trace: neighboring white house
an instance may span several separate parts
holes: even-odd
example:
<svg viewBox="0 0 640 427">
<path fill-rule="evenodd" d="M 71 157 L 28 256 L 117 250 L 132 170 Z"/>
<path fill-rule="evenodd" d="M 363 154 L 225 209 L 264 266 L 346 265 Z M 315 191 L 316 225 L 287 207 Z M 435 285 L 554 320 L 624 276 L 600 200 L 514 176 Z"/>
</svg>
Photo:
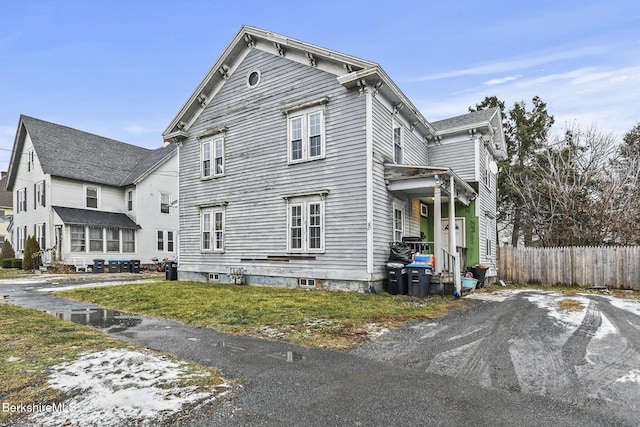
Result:
<svg viewBox="0 0 640 427">
<path fill-rule="evenodd" d="M 18 257 L 22 256 L 27 236 L 35 236 L 42 249 L 47 249 L 43 259 L 45 263 L 57 261 L 67 264 L 81 263 L 92 264 L 94 259 L 113 260 L 138 260 L 143 264 L 150 263 L 152 258 L 175 258 L 177 254 L 178 213 L 175 204 L 178 196 L 177 173 L 178 162 L 174 143 L 154 150 L 139 147 L 22 115 L 19 121 L 5 187 L 13 193 L 15 207 L 12 226 L 13 246 Z"/>
<path fill-rule="evenodd" d="M 362 289 L 385 280 L 390 243 L 409 238 L 421 249 L 435 254 L 434 279 L 460 277 L 454 270 L 479 263 L 495 265 L 495 161 L 506 153 L 499 109 L 491 109 L 430 124 L 378 64 L 252 27 L 243 26 L 162 135 L 179 146 L 180 218 L 180 280 L 230 281 L 241 270 L 246 283 L 325 288 Z M 459 233 L 444 233 L 454 223 Z"/>
</svg>

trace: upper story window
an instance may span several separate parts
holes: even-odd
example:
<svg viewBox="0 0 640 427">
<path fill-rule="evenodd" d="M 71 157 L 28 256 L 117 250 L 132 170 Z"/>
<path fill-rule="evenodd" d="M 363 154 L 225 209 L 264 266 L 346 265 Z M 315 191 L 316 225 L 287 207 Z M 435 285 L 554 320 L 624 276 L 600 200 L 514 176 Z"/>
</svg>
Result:
<svg viewBox="0 0 640 427">
<path fill-rule="evenodd" d="M 403 156 L 404 134 L 404 130 L 401 124 L 394 120 L 393 123 L 393 147 L 394 163 L 399 164 L 403 163 Z"/>
<path fill-rule="evenodd" d="M 171 195 L 168 193 L 161 193 L 160 202 L 160 212 L 162 213 L 169 214 L 170 212 L 170 201 Z"/>
<path fill-rule="evenodd" d="M 204 140 L 201 145 L 201 178 L 207 178 L 225 175 L 224 174 L 225 163 L 224 148 L 224 136 L 218 136 L 211 139 Z"/>
<path fill-rule="evenodd" d="M 99 202 L 100 188 L 96 186 L 85 185 L 85 206 L 88 208 L 98 208 Z"/>
<path fill-rule="evenodd" d="M 293 163 L 319 159 L 325 157 L 325 141 L 324 114 L 322 109 L 314 109 L 290 114 L 288 120 L 288 162 Z"/>
<path fill-rule="evenodd" d="M 35 184 L 34 185 L 34 191 L 35 207 L 45 207 L 46 205 L 45 185 L 45 181 L 42 181 Z"/>
<path fill-rule="evenodd" d="M 491 169 L 491 165 L 492 159 L 491 157 L 488 153 L 485 158 L 484 177 L 485 186 L 491 189 L 491 176 L 492 174 Z"/>
<path fill-rule="evenodd" d="M 25 212 L 27 209 L 27 191 L 26 187 L 21 189 L 17 190 L 17 207 L 16 212 L 18 213 Z"/>
<path fill-rule="evenodd" d="M 127 190 L 126 195 L 127 211 L 132 211 L 133 209 L 133 190 Z"/>
<path fill-rule="evenodd" d="M 33 148 L 31 148 L 27 150 L 27 171 L 33 171 L 35 167 L 35 153 Z"/>
</svg>

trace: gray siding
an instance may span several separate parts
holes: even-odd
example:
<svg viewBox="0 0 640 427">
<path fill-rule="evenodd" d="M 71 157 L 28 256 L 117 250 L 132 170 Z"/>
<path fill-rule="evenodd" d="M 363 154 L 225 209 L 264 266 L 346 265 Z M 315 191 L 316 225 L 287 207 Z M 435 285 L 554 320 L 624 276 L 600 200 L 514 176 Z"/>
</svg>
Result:
<svg viewBox="0 0 640 427">
<path fill-rule="evenodd" d="M 446 141 L 441 145 L 429 147 L 429 165 L 439 167 L 449 167 L 460 177 L 468 181 L 475 181 L 477 179 L 475 168 L 475 140 L 463 135 L 464 136 Z"/>
<path fill-rule="evenodd" d="M 180 153 L 180 230 L 181 236 L 180 271 L 227 273 L 231 267 L 243 267 L 248 275 L 299 277 L 340 280 L 366 280 L 366 258 L 365 103 L 357 91 L 348 91 L 338 83 L 334 75 L 254 49 L 248 55 L 233 73 L 193 125 Z M 315 259 L 291 259 L 287 262 L 246 261 L 250 258 L 262 259 L 268 256 L 286 256 L 287 214 L 285 195 L 309 193 L 320 190 L 329 190 L 325 200 L 325 253 L 313 255 Z M 324 159 L 296 164 L 287 164 L 287 116 L 280 111 L 283 106 L 318 98 L 329 95 L 330 100 L 325 109 L 326 155 Z M 225 146 L 225 176 L 208 180 L 200 180 L 200 143 L 194 136 L 206 129 L 226 125 Z M 225 202 L 225 253 L 203 253 L 200 249 L 200 206 L 217 202 Z M 245 83 L 245 76 L 252 69 L 260 69 L 261 81 L 257 87 L 249 89 Z"/>
</svg>

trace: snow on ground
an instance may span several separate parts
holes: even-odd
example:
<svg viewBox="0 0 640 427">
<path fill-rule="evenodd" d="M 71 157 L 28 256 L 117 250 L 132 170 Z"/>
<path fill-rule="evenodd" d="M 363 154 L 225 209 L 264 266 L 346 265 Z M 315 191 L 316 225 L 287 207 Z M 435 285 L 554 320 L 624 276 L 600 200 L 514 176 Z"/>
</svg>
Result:
<svg viewBox="0 0 640 427">
<path fill-rule="evenodd" d="M 155 425 L 158 421 L 183 409 L 186 405 L 203 404 L 214 400 L 219 394 L 214 387 L 207 391 L 197 391 L 194 386 L 180 386 L 180 380 L 191 375 L 207 375 L 208 371 L 202 371 L 198 374 L 189 374 L 187 362 L 173 360 L 147 351 L 135 351 L 124 349 L 110 349 L 99 352 L 82 354 L 77 360 L 53 367 L 49 383 L 51 387 L 62 390 L 69 398 L 58 411 L 32 413 L 29 418 L 30 422 L 40 426 L 59 426 L 63 425 L 88 426 Z M 216 388 L 226 388 L 228 384 L 219 384 Z"/>
</svg>

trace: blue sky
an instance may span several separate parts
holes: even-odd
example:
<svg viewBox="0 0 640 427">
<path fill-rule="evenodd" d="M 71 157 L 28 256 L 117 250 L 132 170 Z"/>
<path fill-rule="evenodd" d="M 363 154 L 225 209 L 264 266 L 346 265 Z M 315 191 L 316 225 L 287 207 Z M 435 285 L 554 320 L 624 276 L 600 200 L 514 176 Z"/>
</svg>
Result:
<svg viewBox="0 0 640 427">
<path fill-rule="evenodd" d="M 462 114 L 486 96 L 496 95 L 511 107 L 512 103 L 540 96 L 556 119 L 556 129 L 574 123 L 621 135 L 640 121 L 640 2 L 634 0 L 492 1 L 332 1 L 312 2 L 290 1 L 167 1 L 163 0 L 45 1 L 22 0 L 4 3 L 0 21 L 0 169 L 7 169 L 20 113 L 152 149 L 162 145 L 161 134 L 243 24 L 254 26 L 378 63 L 430 121 Z"/>
</svg>

